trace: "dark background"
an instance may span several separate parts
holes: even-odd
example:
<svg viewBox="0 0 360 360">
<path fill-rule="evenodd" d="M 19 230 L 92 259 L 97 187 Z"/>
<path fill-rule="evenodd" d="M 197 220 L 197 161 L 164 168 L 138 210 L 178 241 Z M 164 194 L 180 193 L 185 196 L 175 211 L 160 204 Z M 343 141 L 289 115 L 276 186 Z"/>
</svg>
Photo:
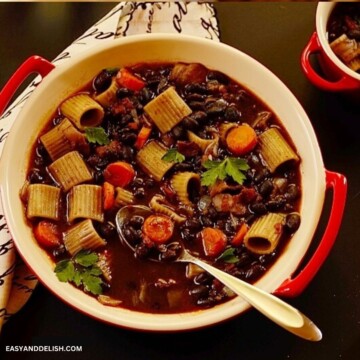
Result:
<svg viewBox="0 0 360 360">
<path fill-rule="evenodd" d="M 323 340 L 317 344 L 302 340 L 284 331 L 255 311 L 251 311 L 225 323 L 203 330 L 177 334 L 156 334 L 136 332 L 106 325 L 83 315 L 63 303 L 40 284 L 26 306 L 4 326 L 0 339 L 0 355 L 2 359 L 46 359 L 51 358 L 98 359 L 197 359 L 285 359 L 308 360 L 335 359 L 354 360 L 360 358 L 360 242 L 359 236 L 360 192 L 360 157 L 359 106 L 336 94 L 322 92 L 311 85 L 302 73 L 299 63 L 300 54 L 314 30 L 316 3 L 216 3 L 222 41 L 251 55 L 270 69 L 286 84 L 299 100 L 308 114 L 315 129 L 321 147 L 326 168 L 346 175 L 349 182 L 348 197 L 342 226 L 333 249 L 325 263 L 308 288 L 298 298 L 287 301 L 309 316 L 323 330 Z M 97 20 L 108 12 L 116 4 L 110 3 L 0 3 L 0 88 L 27 56 L 37 54 L 52 59 Z M 5 345 L 83 345 L 83 353 L 5 353 Z M 320 240 L 327 218 L 331 197 L 330 192 L 327 197 L 324 214 L 313 242 Z"/>
</svg>

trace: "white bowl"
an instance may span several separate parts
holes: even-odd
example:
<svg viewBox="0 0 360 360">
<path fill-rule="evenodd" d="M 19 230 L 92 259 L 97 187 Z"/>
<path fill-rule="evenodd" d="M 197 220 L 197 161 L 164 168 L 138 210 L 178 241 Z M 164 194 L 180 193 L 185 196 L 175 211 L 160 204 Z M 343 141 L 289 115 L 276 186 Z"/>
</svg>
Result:
<svg viewBox="0 0 360 360">
<path fill-rule="evenodd" d="M 163 34 L 149 35 L 132 36 L 94 47 L 63 64 L 58 66 L 45 77 L 26 103 L 15 122 L 6 143 L 1 161 L 1 193 L 6 217 L 10 231 L 20 254 L 42 283 L 63 300 L 80 311 L 95 318 L 112 324 L 135 329 L 159 331 L 176 331 L 204 327 L 233 317 L 248 309 L 248 304 L 238 297 L 228 302 L 209 309 L 188 313 L 163 315 L 142 313 L 120 308 L 107 307 L 69 284 L 59 282 L 53 271 L 54 266 L 46 253 L 38 246 L 26 221 L 22 204 L 19 197 L 19 191 L 25 179 L 29 152 L 39 131 L 65 97 L 77 91 L 103 68 L 128 65 L 140 62 L 156 61 L 160 62 L 169 61 L 200 62 L 209 68 L 218 70 L 228 75 L 249 89 L 267 104 L 278 117 L 291 135 L 293 141 L 301 157 L 302 191 L 301 213 L 302 221 L 299 229 L 277 261 L 256 285 L 272 293 L 294 273 L 308 248 L 314 235 L 323 205 L 326 184 L 324 167 L 319 147 L 309 119 L 296 99 L 280 80 L 262 65 L 245 54 L 229 46 L 209 40 L 194 37 Z"/>
</svg>

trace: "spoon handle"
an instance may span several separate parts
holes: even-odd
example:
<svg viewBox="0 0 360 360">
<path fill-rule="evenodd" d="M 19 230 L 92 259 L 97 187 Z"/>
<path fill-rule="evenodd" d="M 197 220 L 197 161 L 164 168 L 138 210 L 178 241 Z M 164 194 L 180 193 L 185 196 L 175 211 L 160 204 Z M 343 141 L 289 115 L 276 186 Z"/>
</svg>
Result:
<svg viewBox="0 0 360 360">
<path fill-rule="evenodd" d="M 274 322 L 288 331 L 302 338 L 313 341 L 317 341 L 321 340 L 322 336 L 321 332 L 313 322 L 296 309 L 275 296 L 264 291 L 208 264 L 198 259 L 195 258 L 187 260 L 201 267 L 219 280 L 264 315 Z"/>
</svg>

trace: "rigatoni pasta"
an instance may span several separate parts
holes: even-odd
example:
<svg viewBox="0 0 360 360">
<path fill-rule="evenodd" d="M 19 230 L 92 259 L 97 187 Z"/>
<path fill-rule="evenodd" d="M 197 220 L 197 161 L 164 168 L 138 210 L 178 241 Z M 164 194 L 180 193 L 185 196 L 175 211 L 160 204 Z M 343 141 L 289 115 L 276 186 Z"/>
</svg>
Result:
<svg viewBox="0 0 360 360">
<path fill-rule="evenodd" d="M 28 204 L 27 205 L 27 217 L 30 219 L 37 217 L 45 218 L 55 220 L 59 220 L 59 209 L 60 193 L 60 189 L 54 186 L 43 184 L 32 184 L 27 187 Z"/>
<path fill-rule="evenodd" d="M 55 180 L 62 188 L 66 192 L 74 186 L 92 179 L 92 175 L 78 151 L 73 151 L 66 154 L 49 165 L 48 169 Z"/>
<path fill-rule="evenodd" d="M 182 120 L 185 116 L 190 115 L 192 111 L 189 107 L 180 96 L 179 96 L 174 87 L 170 87 L 163 92 L 154 99 L 147 104 L 144 108 L 145 111 L 155 123 L 162 133 L 165 133 L 169 131 Z"/>
<path fill-rule="evenodd" d="M 280 238 L 283 232 L 283 228 L 285 217 L 285 215 L 280 213 L 269 213 L 261 217 L 256 220 L 251 226 L 244 238 L 244 245 L 252 252 L 258 254 L 269 254 L 273 252 L 277 246 Z"/>
<path fill-rule="evenodd" d="M 86 218 L 102 222 L 104 221 L 103 205 L 102 188 L 101 186 L 88 184 L 75 185 L 77 186 L 72 187 L 68 195 L 68 221 L 71 222 L 78 218 Z"/>
<path fill-rule="evenodd" d="M 151 141 L 146 144 L 138 153 L 136 158 L 139 165 L 149 174 L 153 176 L 156 181 L 160 181 L 166 173 L 174 164 L 173 162 L 167 162 L 162 159 L 167 152 L 168 149 L 161 143 L 157 141 Z"/>
<path fill-rule="evenodd" d="M 76 145 L 77 145 L 74 139 L 80 139 L 83 144 L 85 141 L 85 136 L 76 129 L 69 120 L 65 118 L 61 122 L 61 123 L 46 133 L 47 134 L 42 135 L 40 139 L 50 156 L 53 161 L 54 161 L 69 152 L 75 149 Z"/>
<path fill-rule="evenodd" d="M 104 115 L 104 111 L 101 105 L 94 100 L 87 94 L 80 93 L 80 94 L 71 97 L 64 101 L 60 106 L 60 110 L 63 115 L 71 120 L 78 129 L 83 131 L 87 127 L 94 127 L 100 125 L 103 120 Z"/>
<path fill-rule="evenodd" d="M 265 131 L 259 136 L 259 140 L 260 152 L 268 167 L 271 172 L 275 172 L 278 167 L 286 162 L 291 161 L 299 162 L 299 157 L 289 144 L 285 139 L 277 128 L 273 127 Z"/>
<path fill-rule="evenodd" d="M 90 219 L 86 219 L 74 225 L 67 230 L 64 234 L 63 240 L 65 246 L 67 250 L 71 255 L 75 255 L 77 253 L 81 250 L 85 250 L 89 249 L 93 250 L 106 245 L 106 241 L 100 237 L 95 229 L 91 220 Z"/>
</svg>

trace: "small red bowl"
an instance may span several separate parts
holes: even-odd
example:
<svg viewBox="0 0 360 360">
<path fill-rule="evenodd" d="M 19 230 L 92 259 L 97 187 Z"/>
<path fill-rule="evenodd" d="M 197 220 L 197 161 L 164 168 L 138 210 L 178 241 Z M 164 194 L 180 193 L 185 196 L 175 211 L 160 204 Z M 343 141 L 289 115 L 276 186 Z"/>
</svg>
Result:
<svg viewBox="0 0 360 360">
<path fill-rule="evenodd" d="M 325 91 L 340 92 L 345 93 L 358 100 L 360 99 L 360 75 L 345 65 L 335 54 L 330 47 L 327 36 L 327 27 L 328 19 L 337 3 L 320 2 L 317 7 L 316 16 L 316 29 L 302 53 L 301 58 L 301 67 L 312 84 Z M 323 71 L 324 77 L 319 74 L 314 70 L 310 60 L 310 55 L 317 55 L 318 60 Z"/>
</svg>

